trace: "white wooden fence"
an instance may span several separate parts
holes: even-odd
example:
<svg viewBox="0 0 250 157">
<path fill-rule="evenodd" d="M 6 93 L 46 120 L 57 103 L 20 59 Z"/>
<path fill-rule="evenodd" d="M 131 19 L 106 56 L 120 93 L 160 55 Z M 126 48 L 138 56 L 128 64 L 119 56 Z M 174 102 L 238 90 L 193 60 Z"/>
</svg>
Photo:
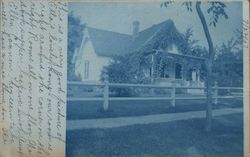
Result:
<svg viewBox="0 0 250 157">
<path fill-rule="evenodd" d="M 203 87 L 194 87 L 174 86 L 153 85 L 151 84 L 141 84 L 109 83 L 108 81 L 104 81 L 104 83 L 92 83 L 76 82 L 68 81 L 68 85 L 91 87 L 99 87 L 103 88 L 103 97 L 80 97 L 76 98 L 72 97 L 68 97 L 67 101 L 103 101 L 103 110 L 106 111 L 109 109 L 109 101 L 117 100 L 118 101 L 142 100 L 170 100 L 173 107 L 175 107 L 176 102 L 174 101 L 177 100 L 191 100 L 206 99 L 206 98 L 205 94 L 204 94 L 200 96 L 176 96 L 176 89 L 201 89 L 205 90 L 207 88 Z M 110 97 L 109 94 L 109 87 L 124 88 L 132 87 L 137 88 L 153 88 L 166 89 L 170 89 L 171 91 L 171 96 L 169 97 L 117 97 Z M 216 104 L 218 103 L 218 99 L 223 98 L 223 99 L 242 98 L 243 96 L 243 88 L 241 87 L 218 87 L 216 82 L 213 88 L 214 93 L 213 95 L 214 103 Z M 218 95 L 218 90 L 229 90 L 227 91 L 234 90 L 239 90 L 242 92 L 236 92 L 239 94 L 235 95 Z"/>
</svg>

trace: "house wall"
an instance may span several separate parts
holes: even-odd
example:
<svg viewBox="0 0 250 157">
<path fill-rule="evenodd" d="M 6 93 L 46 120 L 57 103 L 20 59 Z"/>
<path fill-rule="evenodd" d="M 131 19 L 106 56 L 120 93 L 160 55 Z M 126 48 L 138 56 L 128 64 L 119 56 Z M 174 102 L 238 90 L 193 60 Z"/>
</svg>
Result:
<svg viewBox="0 0 250 157">
<path fill-rule="evenodd" d="M 87 40 L 85 40 L 81 47 L 78 53 L 77 62 L 76 60 L 75 69 L 75 74 L 78 76 L 80 76 L 81 81 L 93 82 L 97 82 L 100 81 L 101 75 L 101 74 L 103 67 L 109 65 L 111 61 L 111 58 L 98 56 L 95 52 L 93 45 L 91 41 L 92 40 L 88 40 L 88 32 L 85 32 L 85 37 L 86 35 Z M 88 77 L 84 76 L 86 75 L 86 70 L 88 70 Z M 86 65 L 87 61 L 89 65 L 88 66 Z"/>
</svg>

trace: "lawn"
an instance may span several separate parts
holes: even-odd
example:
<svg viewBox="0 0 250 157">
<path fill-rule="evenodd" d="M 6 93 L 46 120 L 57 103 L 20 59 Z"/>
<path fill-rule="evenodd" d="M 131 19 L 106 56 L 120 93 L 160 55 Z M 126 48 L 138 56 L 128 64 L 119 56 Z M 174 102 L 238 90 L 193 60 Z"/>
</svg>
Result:
<svg viewBox="0 0 250 157">
<path fill-rule="evenodd" d="M 103 101 L 101 101 L 69 102 L 67 104 L 67 120 L 80 119 L 105 118 L 108 117 L 117 117 L 146 115 L 155 114 L 170 113 L 181 112 L 196 111 L 205 110 L 206 106 L 205 104 L 205 100 L 176 100 L 176 107 L 174 108 L 171 107 L 171 102 L 166 100 L 167 101 L 158 101 L 152 100 L 154 101 L 110 101 L 110 110 L 107 112 L 103 112 L 101 109 Z M 214 109 L 229 107 L 242 107 L 243 105 L 242 100 L 230 99 L 220 99 L 219 103 L 213 106 Z"/>
<path fill-rule="evenodd" d="M 243 156 L 243 114 L 233 114 L 231 115 L 215 117 L 213 121 L 213 129 L 211 133 L 204 132 L 204 119 L 193 119 L 189 120 L 143 125 L 137 125 L 108 129 L 87 129 L 83 130 L 67 131 L 67 146 L 66 150 L 67 157 L 143 157 L 150 157 L 185 156 L 195 156 L 200 157 L 202 156 L 221 157 L 225 156 L 230 157 L 238 157 Z"/>
</svg>

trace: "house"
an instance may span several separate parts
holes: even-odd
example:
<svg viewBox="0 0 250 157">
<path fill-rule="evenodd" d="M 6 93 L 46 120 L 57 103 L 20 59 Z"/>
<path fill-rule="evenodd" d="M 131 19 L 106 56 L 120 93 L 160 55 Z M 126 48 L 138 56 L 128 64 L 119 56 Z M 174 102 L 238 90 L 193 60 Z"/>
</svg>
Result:
<svg viewBox="0 0 250 157">
<path fill-rule="evenodd" d="M 87 27 L 84 32 L 84 36 L 82 40 L 80 48 L 75 50 L 72 62 L 75 66 L 75 75 L 80 76 L 82 82 L 96 82 L 100 81 L 102 71 L 104 67 L 109 65 L 112 61 L 112 56 L 123 55 L 130 53 L 144 53 L 151 58 L 151 67 L 145 70 L 148 75 L 152 80 L 152 83 L 165 84 L 177 83 L 183 86 L 204 86 L 204 84 L 200 78 L 200 70 L 204 60 L 201 58 L 182 54 L 187 50 L 183 44 L 185 41 L 182 34 L 178 32 L 172 20 L 167 20 L 163 22 L 141 31 L 139 29 L 139 21 L 134 21 L 132 25 L 132 33 L 131 35 L 93 28 L 91 27 Z M 159 54 L 165 54 L 168 58 L 168 62 L 163 64 L 161 59 L 159 59 Z"/>
</svg>

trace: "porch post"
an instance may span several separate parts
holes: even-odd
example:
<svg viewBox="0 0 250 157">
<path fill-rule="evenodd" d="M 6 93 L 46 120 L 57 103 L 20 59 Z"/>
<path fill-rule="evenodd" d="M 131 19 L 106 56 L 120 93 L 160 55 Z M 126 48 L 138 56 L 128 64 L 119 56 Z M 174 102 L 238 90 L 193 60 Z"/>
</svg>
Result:
<svg viewBox="0 0 250 157">
<path fill-rule="evenodd" d="M 197 81 L 200 82 L 200 69 L 198 69 L 197 72 Z"/>
<path fill-rule="evenodd" d="M 197 73 L 196 69 L 192 69 L 192 81 L 194 82 L 198 81 L 196 80 L 197 76 L 196 78 Z"/>
<path fill-rule="evenodd" d="M 151 85 L 153 83 L 154 79 L 154 54 L 152 54 L 151 59 Z"/>
</svg>

